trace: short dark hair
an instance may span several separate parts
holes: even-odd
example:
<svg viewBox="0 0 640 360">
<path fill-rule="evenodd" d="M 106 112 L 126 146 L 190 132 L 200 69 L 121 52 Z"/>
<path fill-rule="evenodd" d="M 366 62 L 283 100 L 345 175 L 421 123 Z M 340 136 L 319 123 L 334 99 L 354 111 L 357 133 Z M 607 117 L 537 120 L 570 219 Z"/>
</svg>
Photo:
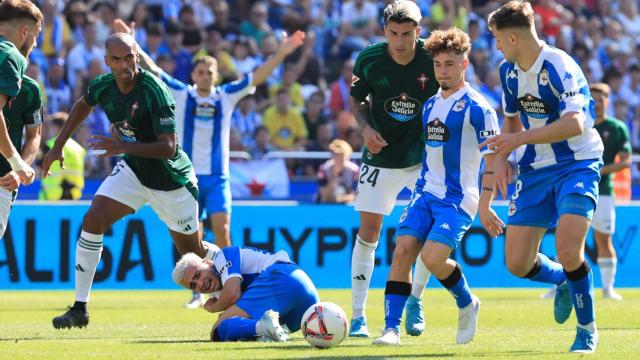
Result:
<svg viewBox="0 0 640 360">
<path fill-rule="evenodd" d="M 530 3 L 522 0 L 512 0 L 502 6 L 493 12 L 489 14 L 488 21 L 489 26 L 495 27 L 498 30 L 510 28 L 531 28 L 534 24 L 534 12 Z"/>
<path fill-rule="evenodd" d="M 42 24 L 43 20 L 43 16 L 41 11 L 35 4 L 28 0 L 0 0 L 0 22 L 6 22 L 21 19 L 31 20 L 38 24 Z"/>
<path fill-rule="evenodd" d="M 419 8 L 415 2 L 408 0 L 397 0 L 386 6 L 383 12 L 384 24 L 386 25 L 390 22 L 398 23 L 398 24 L 410 22 L 414 23 L 417 27 L 420 23 L 422 16 Z"/>
<path fill-rule="evenodd" d="M 471 44 L 469 36 L 463 31 L 455 27 L 444 30 L 434 30 L 426 40 L 424 46 L 427 51 L 433 56 L 434 56 L 442 52 L 449 52 L 458 55 L 468 55 L 471 48 Z"/>
</svg>

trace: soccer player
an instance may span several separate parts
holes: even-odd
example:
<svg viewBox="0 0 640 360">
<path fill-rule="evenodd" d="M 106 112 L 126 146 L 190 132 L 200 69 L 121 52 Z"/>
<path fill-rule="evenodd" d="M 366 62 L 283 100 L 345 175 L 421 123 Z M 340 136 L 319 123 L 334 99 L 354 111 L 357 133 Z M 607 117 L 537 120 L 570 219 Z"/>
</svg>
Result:
<svg viewBox="0 0 640 360">
<path fill-rule="evenodd" d="M 470 37 L 458 28 L 433 31 L 425 43 L 425 47 L 433 57 L 436 78 L 441 89 L 421 107 L 422 133 L 425 145 L 422 156 L 422 168 L 410 203 L 402 214 L 396 233 L 397 237 L 393 260 L 385 292 L 385 329 L 381 337 L 373 341 L 373 345 L 399 345 L 402 312 L 411 290 L 410 267 L 420 253 L 428 269 L 455 298 L 459 311 L 459 320 L 456 340 L 458 344 L 466 344 L 472 340 L 476 331 L 480 301 L 471 292 L 459 265 L 449 257 L 470 226 L 478 210 L 484 227 L 493 238 L 499 235 L 504 225 L 491 208 L 494 188 L 493 167 L 494 155 L 485 147 L 479 149 L 478 145 L 486 138 L 494 136 L 499 129 L 496 113 L 485 99 L 465 82 L 464 75 L 469 63 L 468 55 L 471 48 Z M 482 193 L 478 188 L 481 160 L 485 159 L 485 171 L 482 177 Z"/>
<path fill-rule="evenodd" d="M 37 81 L 24 75 L 20 90 L 16 97 L 12 99 L 11 106 L 6 106 L 2 112 L 8 124 L 9 136 L 13 145 L 16 149 L 21 148 L 21 155 L 25 162 L 30 165 L 38 153 L 40 144 L 43 112 L 42 91 Z M 3 236 L 8 224 L 8 219 L 11 207 L 17 195 L 18 188 L 21 182 L 19 177 L 6 159 L 0 157 L 0 237 Z M 23 131 L 26 136 L 23 145 Z"/>
<path fill-rule="evenodd" d="M 289 255 L 284 251 L 273 254 L 258 249 L 233 246 L 214 250 L 213 260 L 205 259 L 191 253 L 184 255 L 174 268 L 172 276 L 177 284 L 201 293 L 212 293 L 220 290 L 220 297 L 212 297 L 202 307 L 211 313 L 221 312 L 210 333 L 210 341 L 229 341 L 252 340 L 259 336 L 266 336 L 277 342 L 287 341 L 288 336 L 281 324 L 285 325 L 291 333 L 300 329 L 302 316 L 309 307 L 319 301 L 317 290 L 308 275 L 289 259 Z"/>
<path fill-rule="evenodd" d="M 135 40 L 128 34 L 118 33 L 109 36 L 105 43 L 105 61 L 112 73 L 99 76 L 90 83 L 83 97 L 75 103 L 51 150 L 44 156 L 42 168 L 45 176 L 53 162 L 57 160 L 63 165 L 62 148 L 72 134 L 86 118 L 96 104 L 100 104 L 112 124 L 113 138 L 97 135 L 92 136 L 92 148 L 103 156 L 124 155 L 100 186 L 83 221 L 82 230 L 76 248 L 75 283 L 76 293 L 74 305 L 64 314 L 53 319 L 53 327 L 58 328 L 85 327 L 89 320 L 87 304 L 94 275 L 102 252 L 103 234 L 117 221 L 148 203 L 167 225 L 179 253 L 193 252 L 205 256 L 206 249 L 198 236 L 198 226 L 197 181 L 190 160 L 176 142 L 175 103 L 169 90 L 157 77 L 137 67 L 138 59 Z"/>
<path fill-rule="evenodd" d="M 4 109 L 13 101 L 20 91 L 27 65 L 26 58 L 36 45 L 36 39 L 41 30 L 43 16 L 39 9 L 30 0 L 5 0 L 0 2 L 0 110 Z M 7 121 L 2 111 L 0 111 L 0 152 L 7 160 L 13 173 L 19 177 L 21 183 L 27 185 L 33 182 L 36 174 L 29 164 L 23 160 L 12 141 L 7 128 Z M 6 213 L 7 218 L 9 208 L 7 208 Z"/>
<path fill-rule="evenodd" d="M 419 39 L 421 15 L 420 10 L 413 1 L 399 0 L 388 5 L 384 11 L 384 30 L 387 41 L 370 46 L 360 53 L 355 63 L 350 92 L 351 109 L 362 129 L 366 148 L 363 153 L 359 182 L 355 202 L 355 210 L 360 212 L 360 225 L 352 256 L 351 270 L 353 315 L 349 335 L 359 337 L 369 337 L 365 313 L 365 307 L 383 216 L 391 213 L 398 194 L 404 187 L 412 188 L 420 173 L 421 150 L 419 109 L 425 101 L 435 94 L 438 88 L 433 71 L 433 60 L 423 47 L 423 41 Z M 417 261 L 411 294 L 407 304 L 406 331 L 412 335 L 420 335 L 424 330 L 421 296 L 430 274 L 422 262 Z"/>
<path fill-rule="evenodd" d="M 559 285 L 554 303 L 554 318 L 559 323 L 564 323 L 570 315 L 573 303 L 578 320 L 577 335 L 569 351 L 587 353 L 595 351 L 598 340 L 595 318 L 592 273 L 584 257 L 584 243 L 597 200 L 603 144 L 594 127 L 594 104 L 585 78 L 577 63 L 567 53 L 547 45 L 537 37 L 534 25 L 534 14 L 530 3 L 522 1 L 510 1 L 489 15 L 488 21 L 490 28 L 496 39 L 496 46 L 504 54 L 506 61 L 499 66 L 505 117 L 502 133 L 482 143 L 496 152 L 495 171 L 497 186 L 505 197 L 511 169 L 507 159 L 512 152 L 522 146 L 516 154 L 519 174 L 509 206 L 505 248 L 507 267 L 512 274 L 535 281 Z M 539 253 L 539 246 L 546 229 L 557 223 L 556 249 L 560 264 Z"/>
<path fill-rule="evenodd" d="M 600 269 L 603 293 L 605 298 L 621 300 L 622 296 L 613 289 L 617 262 L 615 249 L 612 242 L 612 235 L 615 231 L 615 195 L 613 189 L 613 174 L 631 166 L 631 145 L 627 127 L 623 122 L 606 114 L 609 103 L 610 86 L 603 83 L 597 83 L 590 86 L 591 93 L 595 101 L 595 111 L 596 115 L 595 126 L 604 144 L 603 161 L 604 165 L 600 170 L 601 180 L 599 184 L 599 197 L 593 217 L 592 226 L 598 252 L 598 258 L 597 262 Z"/>
<path fill-rule="evenodd" d="M 305 32 L 298 31 L 291 36 L 284 38 L 276 54 L 259 67 L 253 73 L 245 74 L 242 79 L 216 87 L 218 76 L 218 67 L 216 59 L 210 56 L 204 56 L 195 60 L 191 74 L 195 86 L 190 86 L 168 75 L 138 46 L 142 66 L 163 80 L 172 92 L 175 99 L 177 112 L 176 116 L 178 140 L 193 163 L 200 190 L 198 199 L 200 214 L 205 210 L 214 233 L 216 245 L 221 248 L 231 245 L 229 232 L 231 208 L 231 193 L 229 179 L 229 137 L 231 125 L 231 117 L 238 100 L 255 91 L 255 87 L 263 83 L 276 67 L 283 62 L 286 57 L 303 43 Z M 131 28 L 118 19 L 113 25 L 117 32 L 131 33 Z M 200 307 L 203 301 L 201 295 L 195 294 L 186 307 L 193 308 Z"/>
</svg>

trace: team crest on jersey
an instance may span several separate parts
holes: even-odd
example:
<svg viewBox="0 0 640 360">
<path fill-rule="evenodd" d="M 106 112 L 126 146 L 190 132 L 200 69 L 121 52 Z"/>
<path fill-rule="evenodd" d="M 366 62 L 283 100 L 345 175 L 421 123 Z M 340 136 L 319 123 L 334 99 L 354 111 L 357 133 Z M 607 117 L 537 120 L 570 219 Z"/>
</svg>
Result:
<svg viewBox="0 0 640 360">
<path fill-rule="evenodd" d="M 135 128 L 131 127 L 126 121 L 121 121 L 123 122 L 113 123 L 114 127 L 121 141 L 128 143 L 132 143 L 137 142 Z"/>
<path fill-rule="evenodd" d="M 408 121 L 414 118 L 418 113 L 421 107 L 421 103 L 417 100 L 410 97 L 405 93 L 401 93 L 399 96 L 392 98 L 388 99 L 384 104 L 384 108 L 388 115 L 395 119 L 399 121 L 404 122 Z"/>
<path fill-rule="evenodd" d="M 508 207 L 508 216 L 512 216 L 516 213 L 517 209 L 515 204 L 515 200 L 511 200 Z"/>
<path fill-rule="evenodd" d="M 454 111 L 458 112 L 462 111 L 465 107 L 466 105 L 466 101 L 464 100 L 459 100 L 454 104 L 453 109 Z"/>
<path fill-rule="evenodd" d="M 132 119 L 134 118 L 137 111 L 139 107 L 139 105 L 137 101 L 136 101 L 132 104 L 131 108 L 130 117 L 130 119 Z"/>
<path fill-rule="evenodd" d="M 427 146 L 432 147 L 440 147 L 444 145 L 449 140 L 450 136 L 450 132 L 446 125 L 437 118 L 428 123 L 426 127 L 425 138 L 425 142 Z"/>
<path fill-rule="evenodd" d="M 213 120 L 215 113 L 215 107 L 214 107 L 207 103 L 205 103 L 198 105 L 195 109 L 195 115 L 196 119 L 201 120 L 209 121 Z"/>
<path fill-rule="evenodd" d="M 524 113 L 529 117 L 535 118 L 539 119 L 548 117 L 551 113 L 551 111 L 547 105 L 541 99 L 534 96 L 530 94 L 526 94 L 526 95 L 518 99 L 518 106 L 520 111 Z"/>
<path fill-rule="evenodd" d="M 539 75 L 539 84 L 543 86 L 547 86 L 549 82 L 549 74 L 547 70 L 545 69 L 541 71 Z"/>
<path fill-rule="evenodd" d="M 421 73 L 421 74 L 417 79 L 417 80 L 420 85 L 422 91 L 425 91 L 426 89 L 426 84 L 429 79 L 429 77 L 427 77 L 425 73 Z"/>
</svg>

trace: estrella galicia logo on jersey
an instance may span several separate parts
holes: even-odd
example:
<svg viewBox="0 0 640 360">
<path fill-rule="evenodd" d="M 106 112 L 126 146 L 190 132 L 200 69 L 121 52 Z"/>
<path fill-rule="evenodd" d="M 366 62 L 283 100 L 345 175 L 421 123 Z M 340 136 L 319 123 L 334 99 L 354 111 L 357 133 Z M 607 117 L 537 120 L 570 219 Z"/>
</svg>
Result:
<svg viewBox="0 0 640 360">
<path fill-rule="evenodd" d="M 440 147 L 444 145 L 449 140 L 450 136 L 449 130 L 446 125 L 439 120 L 439 118 L 435 118 L 435 119 L 428 123 L 426 127 L 425 140 L 426 145 L 432 147 Z"/>
<path fill-rule="evenodd" d="M 399 121 L 404 122 L 408 121 L 414 118 L 418 113 L 421 107 L 421 103 L 417 100 L 410 97 L 405 93 L 401 93 L 399 96 L 392 98 L 388 99 L 384 104 L 384 108 L 388 115 L 395 119 Z"/>
<path fill-rule="evenodd" d="M 545 69 L 541 71 L 539 75 L 539 84 L 543 86 L 547 86 L 549 82 L 549 74 L 547 70 Z"/>
<path fill-rule="evenodd" d="M 540 99 L 530 94 L 526 94 L 525 96 L 518 99 L 518 104 L 520 111 L 524 112 L 527 116 L 535 118 L 544 118 L 551 114 L 549 107 Z"/>
<path fill-rule="evenodd" d="M 121 121 L 123 122 L 114 123 L 114 127 L 121 141 L 128 143 L 132 143 L 137 142 L 136 134 L 135 131 L 136 129 L 130 126 L 126 121 Z"/>
</svg>

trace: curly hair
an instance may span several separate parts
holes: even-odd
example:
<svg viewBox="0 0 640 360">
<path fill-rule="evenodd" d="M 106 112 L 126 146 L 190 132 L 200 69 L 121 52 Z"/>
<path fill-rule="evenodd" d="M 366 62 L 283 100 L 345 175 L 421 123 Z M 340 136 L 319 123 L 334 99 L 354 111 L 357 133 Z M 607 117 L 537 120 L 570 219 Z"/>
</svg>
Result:
<svg viewBox="0 0 640 360">
<path fill-rule="evenodd" d="M 531 28 L 534 24 L 534 12 L 530 3 L 526 1 L 516 0 L 512 0 L 502 6 L 488 15 L 488 22 L 489 26 L 499 30 L 510 28 Z"/>
<path fill-rule="evenodd" d="M 453 53 L 457 55 L 462 55 L 467 56 L 471 48 L 471 44 L 469 36 L 465 32 L 460 29 L 455 27 L 444 30 L 434 30 L 426 40 L 424 46 L 427 51 L 433 56 L 443 52 Z"/>
</svg>

